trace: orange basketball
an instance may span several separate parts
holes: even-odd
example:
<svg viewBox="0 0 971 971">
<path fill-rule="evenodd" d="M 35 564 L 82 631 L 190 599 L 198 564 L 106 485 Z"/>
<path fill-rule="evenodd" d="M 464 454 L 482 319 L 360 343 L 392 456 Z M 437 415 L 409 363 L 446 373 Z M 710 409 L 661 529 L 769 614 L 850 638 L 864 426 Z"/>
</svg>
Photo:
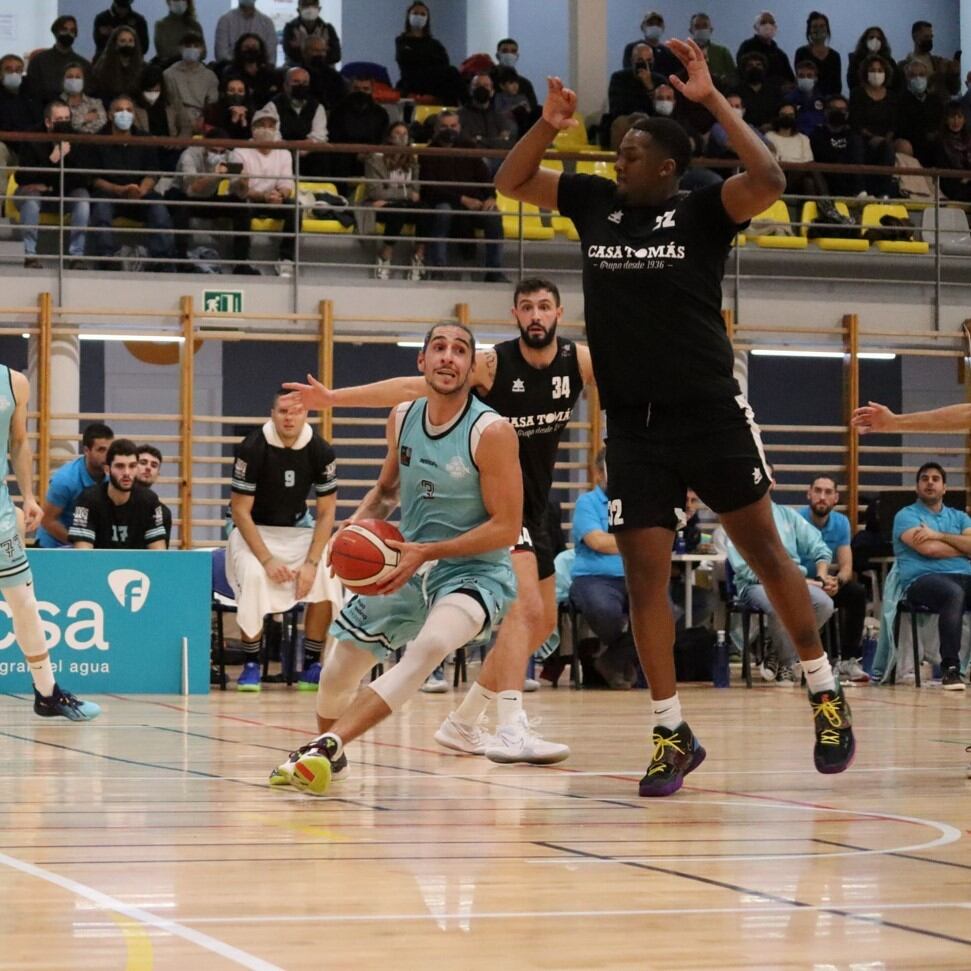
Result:
<svg viewBox="0 0 971 971">
<path fill-rule="evenodd" d="M 354 593 L 366 596 L 376 595 L 376 586 L 396 568 L 399 558 L 398 551 L 388 546 L 384 540 L 403 541 L 403 536 L 394 525 L 383 520 L 363 519 L 354 522 L 340 531 L 333 541 L 331 551 L 331 564 L 338 579 Z"/>
</svg>

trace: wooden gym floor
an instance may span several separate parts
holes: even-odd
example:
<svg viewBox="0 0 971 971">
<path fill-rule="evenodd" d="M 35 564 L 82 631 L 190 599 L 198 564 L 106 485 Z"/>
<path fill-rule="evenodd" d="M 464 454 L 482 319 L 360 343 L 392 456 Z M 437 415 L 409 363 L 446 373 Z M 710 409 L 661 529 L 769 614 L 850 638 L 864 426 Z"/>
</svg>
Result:
<svg viewBox="0 0 971 971">
<path fill-rule="evenodd" d="M 810 716 L 803 693 L 787 688 L 686 688 L 684 708 L 710 755 L 680 794 L 664 800 L 639 800 L 635 787 L 648 758 L 647 694 L 543 689 L 526 700 L 547 734 L 574 746 L 570 761 L 548 768 L 503 766 L 441 753 L 430 738 L 454 697 L 421 695 L 369 739 L 350 746 L 352 776 L 323 801 L 265 786 L 268 771 L 312 732 L 313 696 L 274 686 L 257 696 L 218 692 L 206 698 L 101 697 L 106 713 L 93 724 L 52 723 L 34 718 L 26 697 L 0 696 L 0 969 L 145 970 L 251 969 L 659 969 L 810 968 L 816 971 L 971 968 L 971 781 L 964 776 L 971 735 L 971 695 L 905 687 L 852 689 L 858 732 L 858 760 L 844 776 L 822 777 L 812 769 Z"/>
</svg>

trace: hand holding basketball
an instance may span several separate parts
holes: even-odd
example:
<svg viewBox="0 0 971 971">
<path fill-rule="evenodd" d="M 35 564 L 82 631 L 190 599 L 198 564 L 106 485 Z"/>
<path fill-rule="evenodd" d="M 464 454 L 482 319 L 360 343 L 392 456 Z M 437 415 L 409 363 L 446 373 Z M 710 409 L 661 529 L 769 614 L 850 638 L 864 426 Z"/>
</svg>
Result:
<svg viewBox="0 0 971 971">
<path fill-rule="evenodd" d="M 388 540 L 387 545 L 398 552 L 399 558 L 397 567 L 382 580 L 377 586 L 377 592 L 382 595 L 390 594 L 401 588 L 417 571 L 426 561 L 424 544 L 409 543 L 404 541 Z"/>
</svg>

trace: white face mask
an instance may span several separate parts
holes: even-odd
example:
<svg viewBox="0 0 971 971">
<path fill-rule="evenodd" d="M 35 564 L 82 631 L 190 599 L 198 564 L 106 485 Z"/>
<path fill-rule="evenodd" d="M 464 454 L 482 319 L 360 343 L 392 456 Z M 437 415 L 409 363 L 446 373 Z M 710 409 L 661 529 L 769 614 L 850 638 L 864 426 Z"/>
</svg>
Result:
<svg viewBox="0 0 971 971">
<path fill-rule="evenodd" d="M 132 126 L 134 120 L 134 116 L 133 112 L 126 110 L 120 110 L 113 113 L 112 117 L 115 127 L 122 131 L 128 131 Z"/>
<path fill-rule="evenodd" d="M 673 112 L 675 105 L 674 101 L 668 100 L 657 100 L 654 105 L 656 113 L 660 116 L 665 117 L 670 116 Z"/>
<path fill-rule="evenodd" d="M 651 24 L 643 27 L 642 32 L 645 39 L 652 44 L 657 44 L 663 34 L 663 26 Z"/>
<path fill-rule="evenodd" d="M 73 95 L 80 94 L 83 92 L 84 82 L 83 78 L 72 78 L 64 78 L 64 92 Z"/>
<path fill-rule="evenodd" d="M 879 51 L 882 47 L 882 41 L 877 37 L 870 37 L 866 42 L 866 47 L 870 52 L 875 53 Z"/>
<path fill-rule="evenodd" d="M 737 107 L 733 106 L 732 109 L 740 118 L 744 118 L 745 112 L 745 107 Z"/>
<path fill-rule="evenodd" d="M 710 42 L 712 31 L 710 28 L 699 28 L 694 30 L 692 35 L 694 40 L 700 45 L 704 45 Z"/>
<path fill-rule="evenodd" d="M 518 53 L 512 52 L 500 52 L 497 56 L 498 61 L 501 66 L 514 67 L 518 61 Z"/>
<path fill-rule="evenodd" d="M 217 152 L 206 152 L 206 160 L 210 169 L 215 170 L 216 167 L 226 162 L 226 157 L 224 154 Z"/>
<path fill-rule="evenodd" d="M 758 35 L 763 39 L 767 40 L 771 40 L 776 36 L 777 30 L 777 25 L 770 23 L 763 23 L 758 26 L 757 31 Z"/>
<path fill-rule="evenodd" d="M 187 63 L 197 63 L 201 60 L 202 52 L 200 48 L 194 47 L 183 47 L 181 51 L 182 60 Z"/>
<path fill-rule="evenodd" d="M 300 16 L 303 21 L 307 23 L 313 23 L 320 17 L 320 7 L 306 7 L 300 10 Z"/>
<path fill-rule="evenodd" d="M 275 129 L 261 126 L 252 128 L 252 136 L 254 141 L 259 142 L 275 142 L 277 139 L 277 133 Z"/>
<path fill-rule="evenodd" d="M 14 72 L 3 75 L 3 85 L 6 90 L 13 92 L 15 92 L 19 90 L 21 86 L 23 77 L 22 74 Z"/>
<path fill-rule="evenodd" d="M 184 0 L 170 0 L 169 4 L 169 8 L 172 14 L 180 17 L 185 15 L 188 10 L 188 3 Z"/>
<path fill-rule="evenodd" d="M 152 106 L 158 101 L 161 91 L 143 91 L 142 93 L 144 101 L 150 106 Z"/>
<path fill-rule="evenodd" d="M 417 29 L 421 29 L 425 27 L 428 19 L 426 15 L 421 13 L 414 13 L 408 16 L 410 28 Z"/>
<path fill-rule="evenodd" d="M 811 77 L 799 77 L 797 80 L 797 86 L 799 90 L 805 93 L 809 93 L 812 92 L 816 84 L 816 79 Z"/>
<path fill-rule="evenodd" d="M 874 87 L 882 87 L 885 81 L 885 74 L 882 72 L 878 72 L 874 71 L 867 74 L 867 79 L 869 84 Z"/>
</svg>

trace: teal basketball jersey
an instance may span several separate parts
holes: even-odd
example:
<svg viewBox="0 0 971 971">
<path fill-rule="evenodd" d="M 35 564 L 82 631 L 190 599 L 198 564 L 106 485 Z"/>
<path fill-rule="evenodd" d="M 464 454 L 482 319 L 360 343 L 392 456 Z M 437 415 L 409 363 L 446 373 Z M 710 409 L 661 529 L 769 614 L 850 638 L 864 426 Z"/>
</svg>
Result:
<svg viewBox="0 0 971 971">
<path fill-rule="evenodd" d="M 9 471 L 9 463 L 8 459 L 10 439 L 10 428 L 16 405 L 10 369 L 4 365 L 0 365 L 0 458 L 1 473 L 0 478 L 0 536 L 7 536 L 18 531 L 14 506 L 6 482 L 6 477 Z"/>
</svg>

